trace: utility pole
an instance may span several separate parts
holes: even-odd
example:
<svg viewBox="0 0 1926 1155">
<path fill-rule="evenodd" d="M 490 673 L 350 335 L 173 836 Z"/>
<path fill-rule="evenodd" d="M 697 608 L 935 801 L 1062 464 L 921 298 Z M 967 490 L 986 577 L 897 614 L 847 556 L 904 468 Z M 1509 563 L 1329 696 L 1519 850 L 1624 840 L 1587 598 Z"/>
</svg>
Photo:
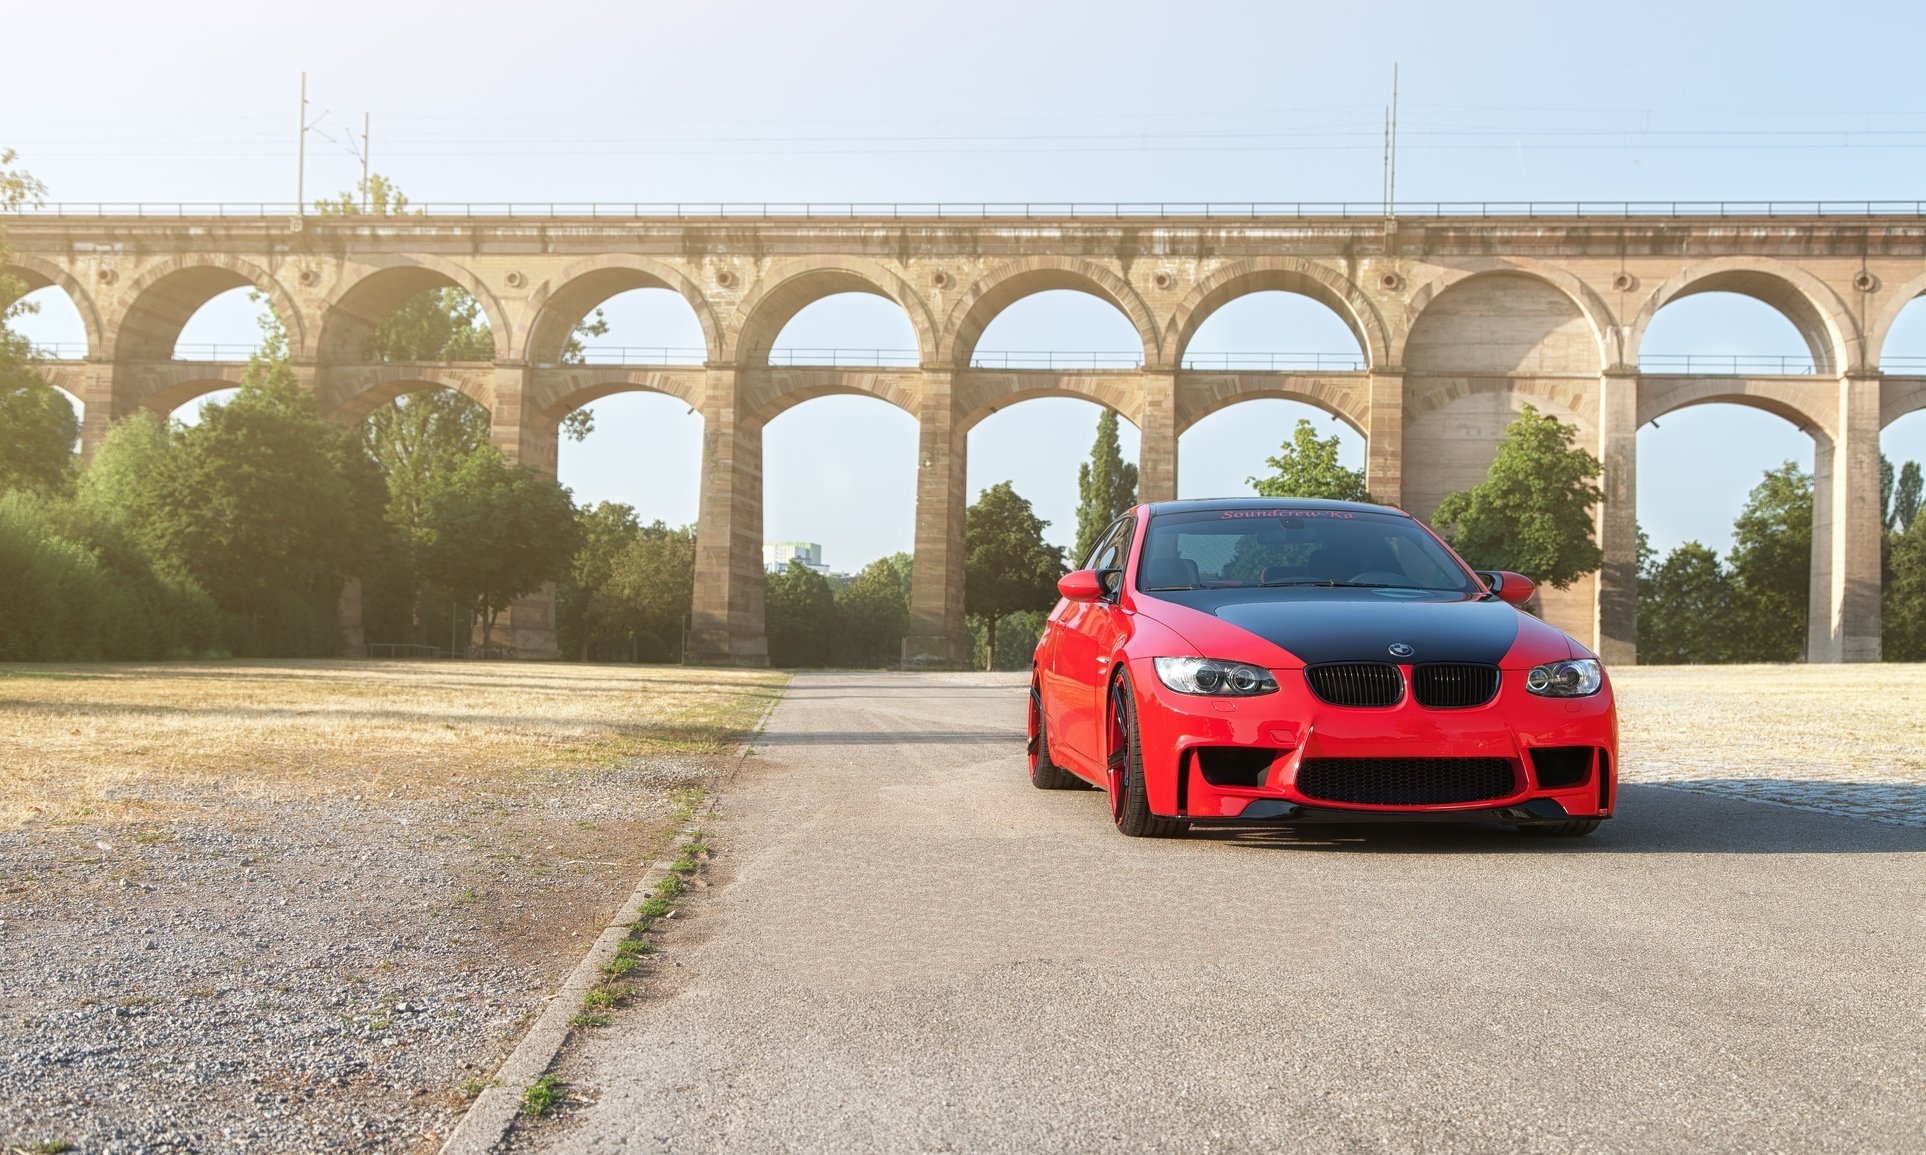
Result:
<svg viewBox="0 0 1926 1155">
<path fill-rule="evenodd" d="M 306 75 L 303 70 L 300 77 L 300 93 L 297 144 L 297 183 L 296 216 L 305 215 L 305 142 L 308 126 L 306 111 L 308 104 L 307 96 Z"/>
<path fill-rule="evenodd" d="M 362 210 L 365 215 L 371 207 L 370 172 L 370 151 L 369 147 L 371 114 L 364 111 L 364 124 L 361 149 L 362 173 L 361 185 L 362 191 Z"/>
<path fill-rule="evenodd" d="M 1395 217 L 1396 193 L 1396 174 L 1399 90 L 1399 65 L 1394 61 L 1393 87 L 1392 100 L 1388 115 L 1387 187 L 1386 200 L 1386 217 Z"/>
</svg>

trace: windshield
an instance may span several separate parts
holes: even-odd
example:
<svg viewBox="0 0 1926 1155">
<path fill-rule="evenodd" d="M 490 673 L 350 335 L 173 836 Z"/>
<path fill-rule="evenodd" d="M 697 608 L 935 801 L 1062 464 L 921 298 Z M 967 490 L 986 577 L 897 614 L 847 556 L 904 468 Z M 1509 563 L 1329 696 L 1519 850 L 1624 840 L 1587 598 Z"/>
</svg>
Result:
<svg viewBox="0 0 1926 1155">
<path fill-rule="evenodd" d="M 1327 510 L 1243 509 L 1166 513 L 1151 519 L 1138 570 L 1138 588 L 1143 591 L 1259 587 L 1376 587 L 1483 593 L 1483 586 L 1413 519 L 1399 514 Z"/>
</svg>

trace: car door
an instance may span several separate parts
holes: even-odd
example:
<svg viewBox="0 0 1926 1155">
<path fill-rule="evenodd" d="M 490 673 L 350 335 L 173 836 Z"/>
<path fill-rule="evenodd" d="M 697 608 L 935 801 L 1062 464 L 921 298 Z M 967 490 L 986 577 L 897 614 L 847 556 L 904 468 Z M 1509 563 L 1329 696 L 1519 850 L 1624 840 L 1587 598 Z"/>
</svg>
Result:
<svg viewBox="0 0 1926 1155">
<path fill-rule="evenodd" d="M 1057 721 L 1051 733 L 1091 770 L 1100 770 L 1103 755 L 1102 704 L 1107 690 L 1110 658 L 1119 627 L 1114 600 L 1070 603 L 1057 625 L 1056 653 L 1061 688 L 1056 701 L 1051 704 Z M 1085 560 L 1084 568 L 1101 570 L 1122 569 L 1133 518 L 1126 517 L 1113 524 Z"/>
</svg>

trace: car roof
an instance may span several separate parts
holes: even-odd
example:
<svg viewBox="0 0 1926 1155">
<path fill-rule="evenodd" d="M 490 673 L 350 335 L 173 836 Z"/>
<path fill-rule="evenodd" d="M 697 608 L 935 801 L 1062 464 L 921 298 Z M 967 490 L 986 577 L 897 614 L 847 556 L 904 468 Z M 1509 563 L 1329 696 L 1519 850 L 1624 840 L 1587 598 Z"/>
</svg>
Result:
<svg viewBox="0 0 1926 1155">
<path fill-rule="evenodd" d="M 1193 512 L 1211 512 L 1223 510 L 1285 509 L 1325 510 L 1389 514 L 1411 516 L 1404 511 L 1390 506 L 1359 502 L 1312 498 L 1287 498 L 1243 497 L 1239 498 L 1191 499 L 1151 503 L 1144 507 L 1152 515 Z"/>
</svg>

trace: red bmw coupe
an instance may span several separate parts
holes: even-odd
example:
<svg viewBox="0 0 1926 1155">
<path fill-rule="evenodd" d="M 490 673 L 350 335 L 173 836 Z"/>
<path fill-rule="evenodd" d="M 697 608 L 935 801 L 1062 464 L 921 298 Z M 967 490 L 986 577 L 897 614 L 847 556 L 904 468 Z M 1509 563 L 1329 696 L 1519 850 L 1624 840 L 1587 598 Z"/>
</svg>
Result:
<svg viewBox="0 0 1926 1155">
<path fill-rule="evenodd" d="M 1520 610 L 1534 586 L 1510 572 L 1475 572 L 1421 522 L 1396 508 L 1300 498 L 1161 502 L 1135 507 L 1109 528 L 1080 569 L 1067 575 L 1036 652 L 1029 711 L 1028 756 L 1032 782 L 1043 790 L 1093 785 L 1108 792 L 1116 828 L 1131 836 L 1173 836 L 1191 825 L 1376 820 L 1497 821 L 1534 833 L 1582 837 L 1613 814 L 1618 729 L 1610 684 L 1597 656 L 1569 635 Z"/>
</svg>

